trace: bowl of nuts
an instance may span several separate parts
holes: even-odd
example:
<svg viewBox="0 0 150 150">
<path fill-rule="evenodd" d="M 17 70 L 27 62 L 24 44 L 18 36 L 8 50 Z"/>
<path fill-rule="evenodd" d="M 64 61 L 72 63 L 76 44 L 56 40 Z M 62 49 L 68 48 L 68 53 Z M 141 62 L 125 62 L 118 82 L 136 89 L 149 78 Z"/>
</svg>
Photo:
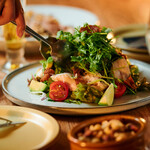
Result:
<svg viewBox="0 0 150 150">
<path fill-rule="evenodd" d="M 70 144 L 71 150 L 125 150 L 129 149 L 136 150 L 143 150 L 145 146 L 144 132 L 145 132 L 146 125 L 146 121 L 142 118 L 137 118 L 132 116 L 120 115 L 110 115 L 108 116 L 103 116 L 84 121 L 79 124 L 72 129 L 68 134 L 68 138 L 70 142 Z"/>
</svg>

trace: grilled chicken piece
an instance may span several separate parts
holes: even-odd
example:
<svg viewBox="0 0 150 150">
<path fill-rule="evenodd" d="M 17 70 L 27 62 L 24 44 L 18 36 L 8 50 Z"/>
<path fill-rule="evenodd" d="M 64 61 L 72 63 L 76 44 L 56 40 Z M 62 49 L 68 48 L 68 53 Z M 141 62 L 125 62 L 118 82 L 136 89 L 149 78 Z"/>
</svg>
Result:
<svg viewBox="0 0 150 150">
<path fill-rule="evenodd" d="M 93 84 L 90 85 L 100 91 L 106 90 L 105 89 L 109 86 L 105 83 L 100 81 L 94 83 L 94 80 L 95 81 L 100 79 L 101 78 L 93 74 L 88 74 L 90 73 L 86 74 L 86 75 L 82 77 L 84 81 L 88 84 L 88 83 L 93 82 Z"/>
<path fill-rule="evenodd" d="M 73 79 L 70 73 L 62 73 L 60 74 L 52 75 L 51 77 L 53 81 L 61 81 L 67 83 L 71 91 L 75 91 L 77 87 L 75 80 L 76 79 Z"/>
<path fill-rule="evenodd" d="M 127 79 L 130 75 L 131 73 L 129 67 L 129 65 L 126 59 L 122 58 L 123 59 L 118 59 L 112 63 L 112 70 L 115 78 L 120 79 L 124 81 L 127 80 Z"/>
</svg>

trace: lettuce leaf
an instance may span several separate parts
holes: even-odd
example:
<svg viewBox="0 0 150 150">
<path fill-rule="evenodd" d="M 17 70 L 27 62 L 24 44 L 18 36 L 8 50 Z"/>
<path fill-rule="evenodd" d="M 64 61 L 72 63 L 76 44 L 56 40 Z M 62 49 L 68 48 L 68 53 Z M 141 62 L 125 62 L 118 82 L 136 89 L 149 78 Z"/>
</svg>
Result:
<svg viewBox="0 0 150 150">
<path fill-rule="evenodd" d="M 77 85 L 77 89 L 76 90 L 72 92 L 71 97 L 71 99 L 74 99 L 79 100 L 83 102 L 93 103 L 97 103 L 101 97 L 103 93 L 104 92 L 101 92 L 93 87 L 91 87 L 91 86 L 80 83 Z"/>
<path fill-rule="evenodd" d="M 49 63 L 53 62 L 53 58 L 51 56 L 46 60 L 41 60 L 40 63 L 42 64 L 44 71 L 46 67 L 48 63 Z"/>
</svg>

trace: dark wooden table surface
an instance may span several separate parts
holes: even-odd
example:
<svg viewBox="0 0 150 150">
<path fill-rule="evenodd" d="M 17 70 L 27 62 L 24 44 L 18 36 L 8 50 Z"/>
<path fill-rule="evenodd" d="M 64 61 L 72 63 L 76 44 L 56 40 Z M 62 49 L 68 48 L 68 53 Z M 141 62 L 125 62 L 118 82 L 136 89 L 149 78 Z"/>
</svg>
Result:
<svg viewBox="0 0 150 150">
<path fill-rule="evenodd" d="M 110 0 L 41 0 L 27 0 L 27 4 L 44 4 L 63 5 L 79 7 L 91 11 L 96 14 L 99 18 L 102 26 L 106 26 L 112 28 L 114 28 L 129 24 L 141 23 L 144 24 L 148 22 L 148 15 L 150 3 L 150 0 L 125 0 L 127 1 L 119 0 L 114 0 L 116 1 Z M 59 138 L 55 144 L 53 146 L 48 149 L 53 150 L 58 150 L 62 149 L 65 150 L 69 150 L 69 143 L 67 139 L 67 133 L 76 125 L 82 121 L 88 119 L 92 118 L 97 116 L 69 116 L 57 115 L 49 114 L 51 115 L 57 120 L 60 125 L 61 129 L 60 133 Z M 145 106 L 124 112 L 121 112 L 121 114 L 132 115 L 132 116 L 141 117 L 145 118 L 147 122 L 147 125 L 150 126 L 150 105 Z M 5 97 L 5 96 L 2 92 L 2 88 L 1 86 L 2 80 L 5 75 L 6 74 L 0 71 L 0 105 L 15 105 Z M 39 60 L 42 57 L 32 54 L 32 53 L 29 55 L 25 55 L 27 61 L 30 62 Z M 5 59 L 5 57 L 4 53 L 0 51 L 0 66 L 4 63 Z M 149 136 L 150 138 L 150 129 L 148 126 L 147 131 L 147 137 Z M 101 115 L 96 115 L 99 116 Z"/>
</svg>

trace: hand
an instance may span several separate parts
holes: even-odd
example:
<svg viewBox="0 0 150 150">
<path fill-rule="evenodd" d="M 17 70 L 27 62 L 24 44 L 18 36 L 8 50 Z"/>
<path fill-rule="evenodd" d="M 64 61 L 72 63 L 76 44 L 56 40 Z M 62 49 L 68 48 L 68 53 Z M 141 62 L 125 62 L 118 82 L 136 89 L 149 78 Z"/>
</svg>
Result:
<svg viewBox="0 0 150 150">
<path fill-rule="evenodd" d="M 9 23 L 11 21 L 15 21 L 17 25 L 17 35 L 20 37 L 22 37 L 23 34 L 25 29 L 25 25 L 24 12 L 21 5 L 20 0 L 0 0 L 0 25 L 3 25 Z"/>
</svg>

